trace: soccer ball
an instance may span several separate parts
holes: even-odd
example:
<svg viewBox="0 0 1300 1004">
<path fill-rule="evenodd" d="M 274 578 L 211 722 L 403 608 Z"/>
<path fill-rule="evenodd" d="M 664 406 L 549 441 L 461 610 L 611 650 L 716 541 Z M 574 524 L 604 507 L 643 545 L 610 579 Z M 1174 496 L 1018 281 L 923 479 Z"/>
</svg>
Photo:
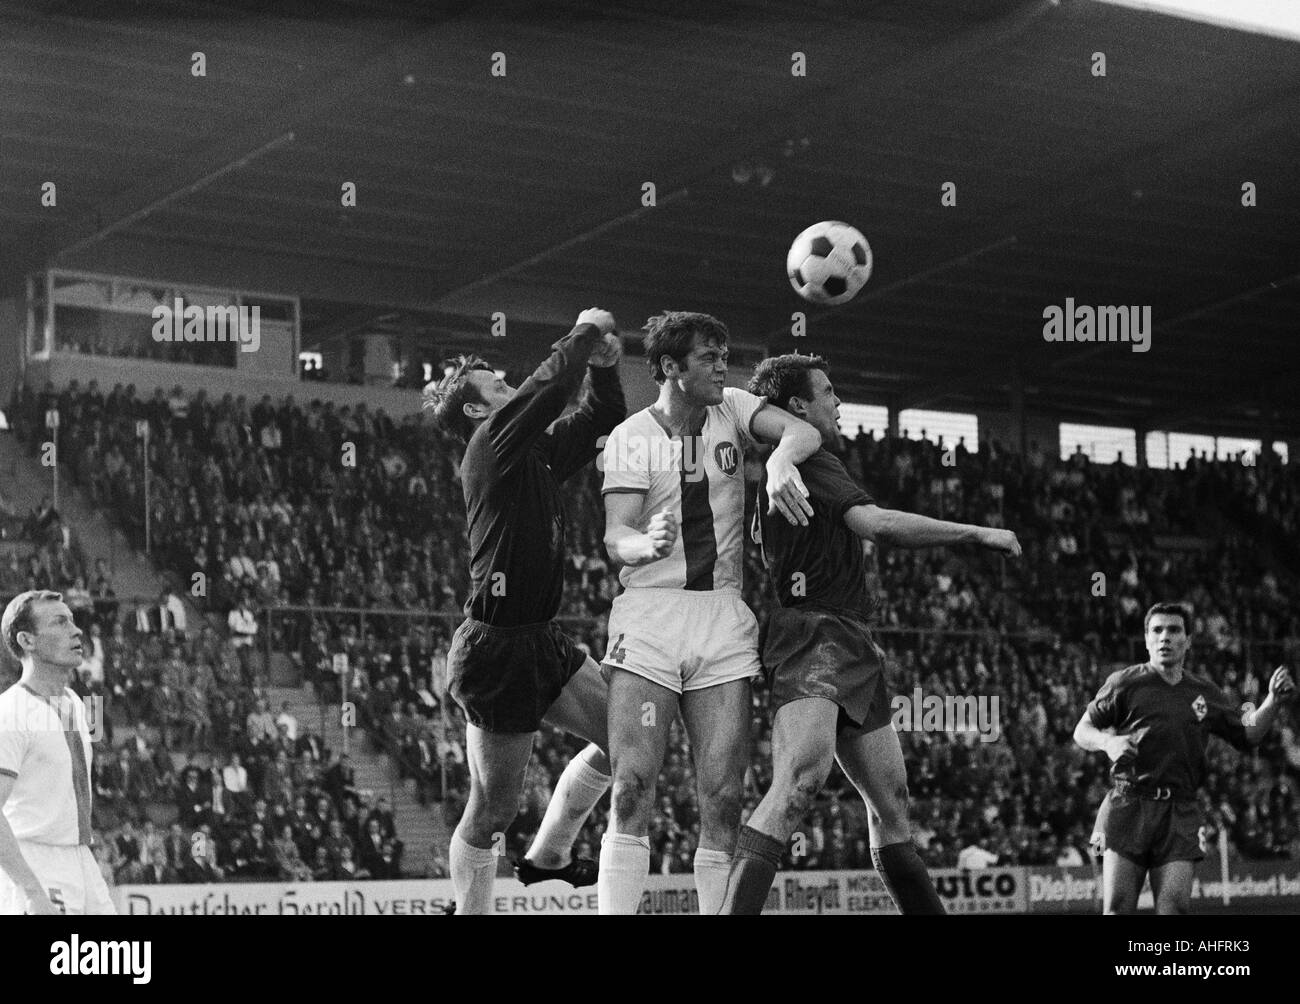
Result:
<svg viewBox="0 0 1300 1004">
<path fill-rule="evenodd" d="M 794 290 L 807 301 L 824 305 L 838 305 L 848 302 L 857 294 L 870 277 L 873 261 L 871 249 L 862 233 L 849 224 L 836 221 L 822 221 L 806 229 L 798 235 L 792 244 L 787 257 L 787 273 Z"/>
</svg>

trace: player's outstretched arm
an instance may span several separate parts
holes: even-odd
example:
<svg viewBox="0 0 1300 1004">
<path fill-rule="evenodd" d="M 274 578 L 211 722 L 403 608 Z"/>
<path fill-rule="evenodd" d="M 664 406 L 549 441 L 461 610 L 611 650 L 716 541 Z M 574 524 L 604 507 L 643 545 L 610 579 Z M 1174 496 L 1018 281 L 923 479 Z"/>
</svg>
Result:
<svg viewBox="0 0 1300 1004">
<path fill-rule="evenodd" d="M 639 529 L 643 520 L 644 497 L 641 493 L 609 493 L 604 496 L 606 516 L 605 546 L 613 562 L 618 566 L 637 567 L 660 559 L 671 553 L 678 531 L 676 518 L 669 508 L 651 516 L 645 531 Z"/>
<path fill-rule="evenodd" d="M 751 432 L 757 441 L 777 446 L 766 461 L 769 514 L 779 512 L 793 525 L 806 525 L 813 513 L 808 491 L 796 466 L 811 457 L 822 445 L 821 434 L 810 424 L 769 403 L 754 413 L 751 423 Z"/>
<path fill-rule="evenodd" d="M 497 455 L 505 466 L 530 449 L 532 445 L 561 414 L 586 373 L 589 358 L 597 347 L 604 344 L 604 334 L 614 330 L 615 323 L 611 314 L 596 307 L 581 312 L 572 331 L 554 344 L 552 353 L 520 386 L 512 399 L 488 419 L 488 435 Z"/>
<path fill-rule="evenodd" d="M 1279 666 L 1271 677 L 1267 696 L 1259 708 L 1247 714 L 1242 720 L 1248 742 L 1257 746 L 1270 731 L 1281 705 L 1289 703 L 1294 699 L 1296 692 L 1295 686 L 1288 669 Z"/>
<path fill-rule="evenodd" d="M 6 817 L 0 812 L 0 867 L 14 884 L 21 888 L 28 895 L 33 912 L 38 915 L 56 915 L 60 912 L 49 899 L 32 869 L 23 856 L 16 838 Z M 0 808 L 10 797 L 16 779 L 8 774 L 0 774 Z"/>
<path fill-rule="evenodd" d="M 550 464 L 557 480 L 563 482 L 588 464 L 602 449 L 603 439 L 626 417 L 627 409 L 618 366 L 622 353 L 621 342 L 616 332 L 605 332 L 588 359 L 588 372 L 577 407 L 569 414 L 556 421 L 552 429 L 549 444 Z"/>
<path fill-rule="evenodd" d="M 1021 549 L 1015 534 L 1007 530 L 943 521 L 916 514 L 882 508 L 875 505 L 861 505 L 845 510 L 844 519 L 849 528 L 863 538 L 903 547 L 916 548 L 962 544 L 975 544 L 1015 557 L 1021 556 Z"/>
<path fill-rule="evenodd" d="M 1112 762 L 1116 762 L 1124 756 L 1130 754 L 1136 754 L 1136 741 L 1132 736 L 1116 734 L 1113 730 L 1099 728 L 1092 723 L 1089 713 L 1085 712 L 1074 730 L 1073 739 L 1078 746 L 1088 752 L 1105 752 Z"/>
</svg>

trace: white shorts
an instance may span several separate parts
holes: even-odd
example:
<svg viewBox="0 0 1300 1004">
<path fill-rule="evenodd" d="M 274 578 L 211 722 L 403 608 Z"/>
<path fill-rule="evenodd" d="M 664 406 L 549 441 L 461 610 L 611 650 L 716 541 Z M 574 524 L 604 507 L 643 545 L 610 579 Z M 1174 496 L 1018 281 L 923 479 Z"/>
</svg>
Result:
<svg viewBox="0 0 1300 1004">
<path fill-rule="evenodd" d="M 90 848 L 86 846 L 60 846 L 18 841 L 21 852 L 55 906 L 68 915 L 116 915 L 117 911 L 104 878 Z M 21 915 L 30 912 L 29 899 L 25 892 L 10 879 L 6 872 L 0 871 L 0 915 Z"/>
<path fill-rule="evenodd" d="M 735 590 L 700 591 L 668 588 L 630 588 L 615 598 L 608 622 L 608 648 L 601 666 L 605 674 L 615 667 L 636 674 L 677 693 L 699 690 L 761 675 L 758 647 L 758 626 L 754 615 Z"/>
</svg>

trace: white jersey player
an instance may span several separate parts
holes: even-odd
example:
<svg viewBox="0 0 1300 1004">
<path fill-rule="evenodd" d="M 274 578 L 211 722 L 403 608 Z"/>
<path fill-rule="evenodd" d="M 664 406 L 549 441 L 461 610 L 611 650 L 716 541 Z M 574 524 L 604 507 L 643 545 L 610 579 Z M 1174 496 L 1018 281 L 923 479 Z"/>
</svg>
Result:
<svg viewBox="0 0 1300 1004">
<path fill-rule="evenodd" d="M 0 636 L 23 667 L 22 680 L 0 695 L 0 914 L 113 914 L 117 912 L 91 848 L 91 733 L 86 709 L 81 699 L 64 685 L 69 675 L 83 660 L 81 633 L 59 592 L 28 591 L 12 599 L 0 620 Z"/>
<path fill-rule="evenodd" d="M 669 312 L 647 323 L 646 355 L 660 392 L 656 404 L 627 418 L 609 436 L 602 458 L 606 520 L 605 543 L 626 590 L 615 600 L 608 624 L 608 646 L 602 668 L 609 678 L 609 738 L 613 785 L 611 823 L 602 843 L 597 887 L 600 913 L 635 913 L 642 895 L 649 866 L 649 822 L 670 726 L 680 708 L 693 750 L 700 812 L 700 842 L 693 861 L 701 914 L 720 911 L 740 820 L 743 774 L 747 764 L 751 708 L 750 679 L 760 673 L 756 620 L 742 599 L 744 488 L 743 451 L 756 441 L 778 445 L 767 462 L 772 509 L 805 526 L 812 509 L 795 466 L 820 448 L 820 435 L 811 426 L 745 391 L 726 387 L 728 329 L 709 314 Z"/>
</svg>

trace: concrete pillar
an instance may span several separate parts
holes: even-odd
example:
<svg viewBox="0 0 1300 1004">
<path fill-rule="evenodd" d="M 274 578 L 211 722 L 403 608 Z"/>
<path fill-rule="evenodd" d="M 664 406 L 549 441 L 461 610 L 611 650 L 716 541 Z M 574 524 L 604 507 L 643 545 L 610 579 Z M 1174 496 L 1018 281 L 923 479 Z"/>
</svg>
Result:
<svg viewBox="0 0 1300 1004">
<path fill-rule="evenodd" d="M 23 368 L 23 343 L 27 336 L 27 316 L 26 305 L 19 296 L 0 300 L 0 407 L 7 406 Z"/>
<path fill-rule="evenodd" d="M 1012 432 L 1012 442 L 1015 448 L 1022 457 L 1027 454 L 1028 445 L 1024 403 L 1024 382 L 1023 375 L 1019 366 L 1015 365 L 1012 370 L 1009 395 L 1010 407 L 1010 416 Z"/>
<path fill-rule="evenodd" d="M 391 386 L 393 382 L 393 366 L 395 359 L 391 336 L 384 334 L 367 334 L 365 338 L 364 377 L 366 385 L 381 386 Z"/>
<path fill-rule="evenodd" d="M 331 382 L 343 382 L 346 378 L 349 360 L 349 345 L 347 339 L 335 338 L 320 346 L 319 350 L 322 356 L 322 365 Z"/>
<path fill-rule="evenodd" d="M 1272 392 L 1267 384 L 1260 391 L 1260 418 L 1259 435 L 1261 443 L 1261 457 L 1271 457 L 1271 445 L 1276 438 L 1276 429 L 1277 425 Z"/>
</svg>

